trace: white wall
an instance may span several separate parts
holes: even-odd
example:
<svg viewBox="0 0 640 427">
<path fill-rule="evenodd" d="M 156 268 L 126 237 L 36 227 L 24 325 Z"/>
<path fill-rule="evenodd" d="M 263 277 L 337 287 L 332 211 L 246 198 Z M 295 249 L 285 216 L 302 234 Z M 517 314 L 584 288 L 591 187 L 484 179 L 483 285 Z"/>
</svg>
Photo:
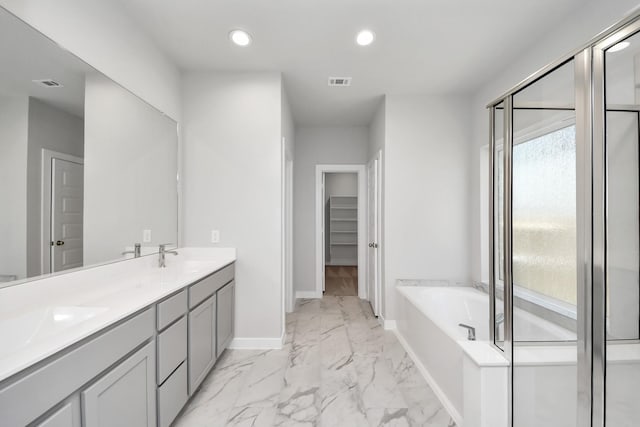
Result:
<svg viewBox="0 0 640 427">
<path fill-rule="evenodd" d="M 28 129 L 28 98 L 24 96 L 14 97 L 0 96 L 0 198 L 3 202 L 0 211 L 0 264 L 0 275 L 17 275 L 19 279 L 26 277 L 26 269 L 27 197 L 27 161 L 28 143 L 27 139 Z"/>
<path fill-rule="evenodd" d="M 282 224 L 283 228 L 282 242 L 283 248 L 282 278 L 284 291 L 284 306 L 287 312 L 293 311 L 295 300 L 293 288 L 293 193 L 293 163 L 295 159 L 295 126 L 288 98 L 282 84 L 281 91 L 281 136 L 284 141 L 284 157 L 282 165 L 282 198 L 283 220 Z M 283 330 L 285 321 L 284 312 L 283 313 Z"/>
<path fill-rule="evenodd" d="M 325 179 L 325 201 L 328 201 L 329 197 L 334 196 L 357 196 L 358 192 L 358 185 L 357 174 L 353 173 L 327 173 Z"/>
<path fill-rule="evenodd" d="M 296 129 L 296 153 L 294 171 L 294 285 L 296 291 L 304 291 L 311 292 L 315 291 L 315 165 L 320 164 L 366 164 L 368 156 L 368 127 L 300 127 Z"/>
<path fill-rule="evenodd" d="M 532 41 L 532 45 L 522 52 L 521 57 L 504 65 L 504 70 L 478 89 L 472 98 L 472 122 L 473 130 L 471 146 L 470 176 L 470 218 L 469 253 L 473 280 L 482 280 L 481 244 L 480 189 L 478 182 L 480 178 L 481 147 L 488 144 L 489 126 L 486 104 L 499 96 L 504 92 L 550 62 L 559 59 L 587 42 L 593 37 L 615 23 L 639 5 L 637 0 L 619 0 L 614 2 L 588 1 L 564 20 L 563 25 L 548 33 L 544 38 Z"/>
<path fill-rule="evenodd" d="M 397 314 L 395 285 L 398 279 L 430 279 L 469 280 L 468 259 L 468 171 L 470 128 L 468 124 L 470 118 L 469 99 L 458 96 L 387 95 L 385 105 L 385 154 L 384 214 L 385 278 L 383 316 L 387 319 L 395 319 Z"/>
<path fill-rule="evenodd" d="M 29 98 L 28 146 L 27 193 L 27 273 L 29 277 L 41 274 L 41 237 L 42 233 L 41 228 L 42 205 L 41 201 L 42 173 L 42 148 L 79 157 L 84 157 L 84 123 L 83 119 L 60 110 L 34 98 Z"/>
<path fill-rule="evenodd" d="M 0 5 L 40 31 L 66 49 L 176 120 L 180 120 L 179 70 L 125 12 L 117 1 L 91 0 L 0 0 Z"/>
<path fill-rule="evenodd" d="M 183 179 L 184 215 L 182 220 L 184 243 L 188 246 L 211 246 L 211 229 L 220 230 L 220 246 L 237 248 L 236 279 L 236 345 L 242 345 L 242 340 L 268 340 L 271 344 L 282 336 L 282 269 L 281 138 L 283 133 L 281 97 L 281 75 L 275 72 L 253 73 L 187 72 L 183 77 Z"/>
<path fill-rule="evenodd" d="M 178 214 L 176 177 L 177 171 L 177 124 L 107 78 L 97 73 L 87 76 L 85 92 L 85 141 L 84 264 L 88 265 L 120 258 L 125 248 L 139 242 L 146 246 L 156 246 L 161 243 L 177 243 Z M 152 241 L 147 243 L 142 242 L 144 229 L 152 230 Z"/>
</svg>

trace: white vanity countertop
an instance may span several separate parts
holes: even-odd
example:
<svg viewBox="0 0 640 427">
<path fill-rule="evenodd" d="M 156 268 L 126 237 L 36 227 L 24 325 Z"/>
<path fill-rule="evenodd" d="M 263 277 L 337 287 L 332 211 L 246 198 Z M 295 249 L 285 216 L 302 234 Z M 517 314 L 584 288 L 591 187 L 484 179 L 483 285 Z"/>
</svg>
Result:
<svg viewBox="0 0 640 427">
<path fill-rule="evenodd" d="M 166 254 L 166 268 L 158 268 L 158 254 L 40 279 L 25 283 L 0 289 L 0 381 L 117 322 L 235 261 L 237 252 L 232 248 L 179 248 L 179 255 Z"/>
</svg>

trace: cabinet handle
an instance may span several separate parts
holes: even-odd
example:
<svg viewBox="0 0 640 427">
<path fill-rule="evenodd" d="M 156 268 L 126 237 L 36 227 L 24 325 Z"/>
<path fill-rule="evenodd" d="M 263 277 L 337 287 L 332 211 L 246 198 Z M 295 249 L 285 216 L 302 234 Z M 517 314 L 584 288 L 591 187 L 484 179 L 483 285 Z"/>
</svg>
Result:
<svg viewBox="0 0 640 427">
<path fill-rule="evenodd" d="M 64 241 L 58 240 L 55 243 L 56 246 L 62 246 L 66 243 Z"/>
</svg>

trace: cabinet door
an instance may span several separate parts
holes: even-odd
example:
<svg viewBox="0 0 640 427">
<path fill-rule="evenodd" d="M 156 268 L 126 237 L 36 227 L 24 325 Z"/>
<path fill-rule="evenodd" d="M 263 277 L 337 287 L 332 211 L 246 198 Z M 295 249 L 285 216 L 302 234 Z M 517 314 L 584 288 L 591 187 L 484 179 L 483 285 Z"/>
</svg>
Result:
<svg viewBox="0 0 640 427">
<path fill-rule="evenodd" d="M 235 300 L 234 296 L 235 292 L 235 282 L 233 281 L 217 292 L 217 355 L 219 356 L 229 344 L 233 337 L 234 329 L 234 324 Z"/>
<path fill-rule="evenodd" d="M 155 359 L 155 343 L 152 341 L 110 371 L 82 393 L 83 413 L 86 427 L 100 427 L 143 426 L 152 427 L 156 425 Z"/>
<path fill-rule="evenodd" d="M 36 423 L 36 427 L 81 427 L 79 395 L 77 394 L 66 402 L 57 410 L 40 422 Z"/>
<path fill-rule="evenodd" d="M 188 355 L 189 363 L 189 394 L 192 395 L 196 390 L 213 366 L 216 360 L 216 347 L 215 343 L 216 321 L 216 296 L 214 295 L 198 306 L 189 313 L 189 351 Z"/>
</svg>

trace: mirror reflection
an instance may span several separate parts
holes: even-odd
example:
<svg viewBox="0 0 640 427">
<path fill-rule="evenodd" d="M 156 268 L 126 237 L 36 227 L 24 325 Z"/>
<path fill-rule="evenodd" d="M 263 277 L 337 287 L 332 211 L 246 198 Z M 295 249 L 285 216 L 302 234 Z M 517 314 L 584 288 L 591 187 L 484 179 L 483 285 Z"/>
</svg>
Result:
<svg viewBox="0 0 640 427">
<path fill-rule="evenodd" d="M 159 243 L 177 242 L 177 127 L 175 122 L 5 11 L 0 11 L 0 179 L 0 194 L 3 204 L 0 214 L 0 286 L 37 276 L 130 257 L 135 243 L 141 243 L 141 254 L 156 252 Z"/>
</svg>

